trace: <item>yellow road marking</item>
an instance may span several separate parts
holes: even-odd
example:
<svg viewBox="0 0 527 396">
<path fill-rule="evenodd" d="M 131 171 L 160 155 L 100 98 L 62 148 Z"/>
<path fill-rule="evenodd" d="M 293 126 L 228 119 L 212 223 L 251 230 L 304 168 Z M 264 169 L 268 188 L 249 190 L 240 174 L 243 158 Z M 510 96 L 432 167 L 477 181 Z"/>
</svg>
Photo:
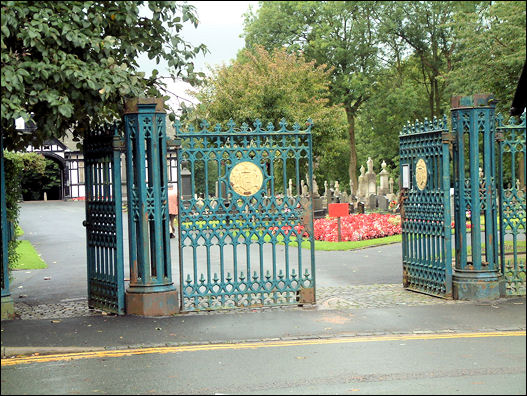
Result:
<svg viewBox="0 0 527 396">
<path fill-rule="evenodd" d="M 340 337 L 329 339 L 292 340 L 288 341 L 264 341 L 258 342 L 236 343 L 211 344 L 164 347 L 143 348 L 108 351 L 101 351 L 74 353 L 44 355 L 40 356 L 31 356 L 15 358 L 3 358 L 1 361 L 1 367 L 11 366 L 21 364 L 50 362 L 66 360 L 73 360 L 95 358 L 103 358 L 129 356 L 149 354 L 161 354 L 198 351 L 229 350 L 254 349 L 260 348 L 334 344 L 357 343 L 387 341 L 416 340 L 456 339 L 465 338 L 509 337 L 526 336 L 526 330 L 519 331 L 508 331 L 461 333 L 411 334 L 403 335 L 368 336 L 346 337 Z"/>
</svg>

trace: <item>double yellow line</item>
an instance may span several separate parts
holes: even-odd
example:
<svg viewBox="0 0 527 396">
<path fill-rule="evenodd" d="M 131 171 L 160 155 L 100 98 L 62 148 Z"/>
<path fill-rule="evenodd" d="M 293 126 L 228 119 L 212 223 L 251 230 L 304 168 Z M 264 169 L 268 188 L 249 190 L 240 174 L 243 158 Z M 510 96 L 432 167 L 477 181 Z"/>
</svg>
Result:
<svg viewBox="0 0 527 396">
<path fill-rule="evenodd" d="M 526 336 L 526 330 L 516 331 L 476 332 L 468 333 L 444 333 L 371 336 L 360 336 L 340 337 L 328 339 L 286 340 L 237 343 L 210 344 L 167 347 L 139 348 L 108 351 L 102 351 L 56 354 L 10 358 L 1 359 L 1 367 L 24 364 L 74 360 L 96 358 L 120 357 L 150 354 L 160 354 L 201 351 L 228 350 L 256 349 L 260 348 L 339 344 L 391 341 L 431 340 L 473 338 L 504 337 L 511 337 Z"/>
</svg>

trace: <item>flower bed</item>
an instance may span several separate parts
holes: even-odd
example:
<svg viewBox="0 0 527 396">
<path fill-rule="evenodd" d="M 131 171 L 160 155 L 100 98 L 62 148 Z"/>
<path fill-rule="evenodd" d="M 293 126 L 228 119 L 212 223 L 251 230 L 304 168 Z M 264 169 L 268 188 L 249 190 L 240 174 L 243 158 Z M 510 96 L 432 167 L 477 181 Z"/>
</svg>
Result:
<svg viewBox="0 0 527 396">
<path fill-rule="evenodd" d="M 342 241 L 355 241 L 371 239 L 394 235 L 402 233 L 400 216 L 396 215 L 372 213 L 370 214 L 353 214 L 341 218 L 341 233 Z M 338 227 L 336 218 L 315 219 L 314 226 L 314 239 L 333 242 L 338 241 Z"/>
</svg>

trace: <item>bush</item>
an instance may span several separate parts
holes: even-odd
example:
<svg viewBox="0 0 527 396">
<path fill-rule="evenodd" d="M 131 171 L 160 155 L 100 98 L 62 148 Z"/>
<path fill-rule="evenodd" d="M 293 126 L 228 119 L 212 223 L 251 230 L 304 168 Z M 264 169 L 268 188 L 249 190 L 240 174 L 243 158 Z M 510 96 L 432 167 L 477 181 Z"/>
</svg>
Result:
<svg viewBox="0 0 527 396">
<path fill-rule="evenodd" d="M 43 174 L 46 166 L 45 158 L 41 154 L 31 153 L 17 153 L 4 151 L 4 161 L 6 204 L 7 219 L 12 229 L 16 229 L 18 225 L 19 209 L 19 203 L 22 192 L 21 182 L 23 174 L 27 172 L 34 172 Z M 8 243 L 8 266 L 10 270 L 15 267 L 18 260 L 16 249 L 19 243 L 16 238 L 16 235 L 13 234 Z"/>
<path fill-rule="evenodd" d="M 53 199 L 59 199 L 61 196 L 52 196 L 57 194 L 57 189 L 61 187 L 60 168 L 57 162 L 44 157 L 45 167 L 43 173 L 40 168 L 40 159 L 38 163 L 39 168 L 35 169 L 34 167 L 23 172 L 21 182 L 21 192 L 24 201 L 29 200 L 36 200 L 43 199 L 44 192 L 48 193 L 48 198 Z"/>
</svg>

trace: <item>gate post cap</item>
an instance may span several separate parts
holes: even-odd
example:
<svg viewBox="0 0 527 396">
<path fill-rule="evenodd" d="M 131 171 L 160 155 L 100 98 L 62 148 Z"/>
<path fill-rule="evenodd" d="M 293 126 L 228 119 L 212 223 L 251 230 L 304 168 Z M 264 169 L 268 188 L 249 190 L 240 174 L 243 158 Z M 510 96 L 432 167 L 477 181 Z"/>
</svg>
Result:
<svg viewBox="0 0 527 396">
<path fill-rule="evenodd" d="M 454 109 L 461 108 L 484 107 L 495 107 L 497 100 L 495 99 L 493 94 L 485 93 L 483 94 L 476 94 L 465 96 L 460 95 L 451 97 L 451 108 Z"/>
<path fill-rule="evenodd" d="M 125 101 L 124 108 L 124 114 L 139 113 L 139 105 L 149 104 L 151 105 L 156 104 L 155 111 L 157 113 L 166 113 L 164 110 L 164 99 L 160 97 L 159 98 L 153 97 L 148 98 L 132 98 Z"/>
</svg>

